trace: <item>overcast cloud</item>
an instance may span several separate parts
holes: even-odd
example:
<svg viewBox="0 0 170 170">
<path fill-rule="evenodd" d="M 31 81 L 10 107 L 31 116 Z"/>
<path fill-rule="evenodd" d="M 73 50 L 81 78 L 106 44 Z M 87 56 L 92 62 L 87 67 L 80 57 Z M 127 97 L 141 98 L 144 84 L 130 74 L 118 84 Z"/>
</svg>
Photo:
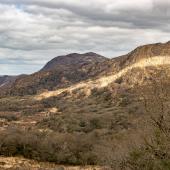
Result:
<svg viewBox="0 0 170 170">
<path fill-rule="evenodd" d="M 49 60 L 56 56 L 74 52 L 80 52 L 80 53 L 92 51 L 106 56 L 107 57 L 115 57 L 126 53 L 139 45 L 157 42 L 165 42 L 170 40 L 170 0 L 84 0 L 4 0 L 0 0 L 0 9 L 1 13 L 0 18 L 0 75 L 7 74 L 12 74 L 31 73 L 38 70 Z"/>
</svg>

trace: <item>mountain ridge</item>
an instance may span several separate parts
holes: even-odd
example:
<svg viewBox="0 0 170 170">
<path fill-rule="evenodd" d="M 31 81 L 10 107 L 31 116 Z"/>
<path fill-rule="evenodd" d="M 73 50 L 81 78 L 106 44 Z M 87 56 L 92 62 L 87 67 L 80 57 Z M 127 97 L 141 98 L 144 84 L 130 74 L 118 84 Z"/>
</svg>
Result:
<svg viewBox="0 0 170 170">
<path fill-rule="evenodd" d="M 106 58 L 105 57 L 98 54 L 92 52 L 88 52 L 88 53 L 81 54 L 77 53 L 73 53 L 66 55 L 56 57 L 49 61 L 40 71 L 49 71 L 53 69 L 57 69 L 57 67 L 72 66 L 76 66 L 77 64 L 81 64 L 83 67 L 83 64 L 87 64 L 91 62 L 93 63 L 94 62 L 101 62 L 106 61 Z M 62 69 L 64 69 L 63 67 Z"/>
<path fill-rule="evenodd" d="M 116 74 L 127 67 L 127 68 L 131 68 L 131 64 L 132 65 L 141 61 L 140 68 L 143 61 L 143 65 L 149 65 L 145 63 L 154 61 L 156 65 L 156 63 L 161 62 L 157 60 L 161 60 L 165 62 L 166 62 L 166 58 L 162 60 L 165 56 L 170 57 L 170 42 L 162 43 L 151 44 L 140 46 L 135 49 L 129 53 L 125 55 L 110 59 L 100 55 L 92 52 L 84 53 L 85 54 L 72 53 L 67 55 L 61 56 L 56 57 L 51 60 L 39 71 L 33 74 L 29 75 L 25 75 L 21 77 L 16 78 L 12 83 L 10 90 L 8 87 L 8 94 L 17 95 L 31 94 L 35 94 L 38 92 L 45 90 L 54 90 L 60 88 L 64 88 L 89 79 L 94 79 L 102 76 L 106 76 Z M 151 65 L 154 66 L 154 64 L 149 64 Z"/>
<path fill-rule="evenodd" d="M 40 161 L 54 162 L 58 164 L 91 165 L 110 165 L 114 168 L 116 163 L 123 159 L 123 163 L 130 151 L 134 151 L 130 147 L 134 141 L 136 146 L 143 146 L 143 136 L 152 141 L 152 132 L 155 130 L 151 124 L 151 117 L 155 120 L 159 119 L 162 114 L 169 114 L 170 98 L 170 93 L 169 89 L 170 83 L 170 57 L 169 53 L 170 43 L 162 44 L 150 45 L 139 47 L 126 55 L 113 59 L 109 59 L 99 62 L 88 62 L 84 66 L 84 59 L 78 64 L 72 65 L 73 60 L 63 67 L 55 66 L 51 70 L 39 72 L 29 76 L 24 76 L 16 80 L 13 87 L 11 87 L 8 95 L 0 98 L 0 122 L 2 126 L 0 129 L 3 133 L 0 136 L 0 152 L 5 156 L 9 155 L 14 156 L 22 155 L 22 156 Z M 157 46 L 161 47 L 155 52 Z M 58 79 L 63 81 L 56 81 L 56 76 Z M 66 79 L 71 81 L 68 83 Z M 136 158 L 134 162 L 136 166 Z"/>
<path fill-rule="evenodd" d="M 51 90 L 56 87 L 61 87 L 65 86 L 65 87 L 83 80 L 87 79 L 91 77 L 95 77 L 98 73 L 104 71 L 104 66 L 99 69 L 95 69 L 95 66 L 96 67 L 105 62 L 109 61 L 109 59 L 95 53 L 90 52 L 88 53 L 82 54 L 74 53 L 63 56 L 60 56 L 55 58 L 50 61 L 39 71 L 33 74 L 20 77 L 14 82 L 12 88 L 8 90 L 9 95 L 10 94 L 26 94 L 24 93 L 30 94 L 34 94 L 44 89 Z"/>
</svg>

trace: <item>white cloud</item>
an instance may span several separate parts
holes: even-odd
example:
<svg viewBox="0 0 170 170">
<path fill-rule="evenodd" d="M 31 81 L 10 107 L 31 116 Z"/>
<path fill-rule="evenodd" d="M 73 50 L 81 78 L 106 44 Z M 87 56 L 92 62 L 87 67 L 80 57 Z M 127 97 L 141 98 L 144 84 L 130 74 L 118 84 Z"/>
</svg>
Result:
<svg viewBox="0 0 170 170">
<path fill-rule="evenodd" d="M 0 20 L 0 74 L 23 73 L 27 73 L 35 71 L 41 67 L 46 62 L 57 55 L 61 55 L 72 52 L 82 52 L 93 51 L 109 57 L 120 55 L 130 51 L 137 46 L 143 44 L 164 41 L 168 41 L 170 38 L 169 31 L 170 33 L 170 4 L 168 0 L 87 0 L 85 1 L 79 0 L 15 0 L 0 0 L 0 12 L 1 10 Z M 23 67 L 17 67 L 18 63 Z M 15 62 L 12 65 L 9 61 Z M 27 69 L 23 69 L 24 66 Z"/>
</svg>

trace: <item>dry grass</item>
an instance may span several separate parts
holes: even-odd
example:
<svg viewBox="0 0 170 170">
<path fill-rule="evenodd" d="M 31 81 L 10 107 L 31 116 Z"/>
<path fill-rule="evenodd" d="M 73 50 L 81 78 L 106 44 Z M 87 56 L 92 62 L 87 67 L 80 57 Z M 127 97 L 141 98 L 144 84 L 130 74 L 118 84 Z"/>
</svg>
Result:
<svg viewBox="0 0 170 170">
<path fill-rule="evenodd" d="M 39 162 L 33 160 L 25 159 L 22 157 L 0 157 L 0 169 L 3 170 L 101 170 L 106 169 L 106 168 L 94 166 L 72 166 L 56 165 L 51 163 L 47 163 Z"/>
</svg>

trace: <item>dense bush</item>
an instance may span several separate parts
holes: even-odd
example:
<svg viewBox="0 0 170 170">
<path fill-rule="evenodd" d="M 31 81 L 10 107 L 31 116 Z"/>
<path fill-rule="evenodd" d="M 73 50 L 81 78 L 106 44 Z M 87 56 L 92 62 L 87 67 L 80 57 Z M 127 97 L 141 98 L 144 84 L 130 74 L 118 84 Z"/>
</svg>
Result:
<svg viewBox="0 0 170 170">
<path fill-rule="evenodd" d="M 127 157 L 125 165 L 125 169 L 129 168 L 131 170 L 169 170 L 170 168 L 170 133 L 169 122 L 168 120 L 164 121 L 161 117 L 159 120 L 154 120 L 154 124 L 156 127 L 154 134 L 147 139 L 145 139 L 145 144 L 137 148 L 130 152 L 129 156 Z"/>
<path fill-rule="evenodd" d="M 13 114 L 8 113 L 6 114 L 0 115 L 0 119 L 5 119 L 10 122 L 11 121 L 17 121 L 18 119 L 18 117 L 17 116 Z"/>
<path fill-rule="evenodd" d="M 16 129 L 9 129 L 2 133 L 0 137 L 0 155 L 11 156 L 22 155 L 27 158 L 44 161 L 54 162 L 60 164 L 70 164 L 75 165 L 79 164 L 84 165 L 90 164 L 89 165 L 99 164 L 99 155 L 100 150 L 95 149 L 99 146 L 99 139 L 93 135 L 74 134 L 74 135 L 67 134 L 49 133 L 45 132 L 27 131 L 23 131 Z"/>
</svg>

